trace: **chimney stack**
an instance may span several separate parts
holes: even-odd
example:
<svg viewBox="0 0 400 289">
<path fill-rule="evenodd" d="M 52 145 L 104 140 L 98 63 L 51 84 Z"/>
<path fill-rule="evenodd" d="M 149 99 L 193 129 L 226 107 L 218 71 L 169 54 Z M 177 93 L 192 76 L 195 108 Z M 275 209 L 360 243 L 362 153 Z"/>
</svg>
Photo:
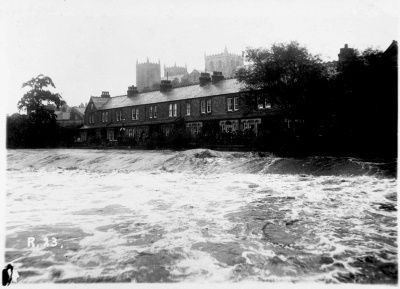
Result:
<svg viewBox="0 0 400 289">
<path fill-rule="evenodd" d="M 160 91 L 162 92 L 166 92 L 171 90 L 172 89 L 172 85 L 170 80 L 162 80 L 160 86 Z"/>
<path fill-rule="evenodd" d="M 136 87 L 133 85 L 128 87 L 127 96 L 130 97 L 137 95 L 138 93 L 137 87 Z"/>
<path fill-rule="evenodd" d="M 212 83 L 214 84 L 224 79 L 224 75 L 223 77 L 222 72 L 214 71 L 212 77 Z"/>
<path fill-rule="evenodd" d="M 108 91 L 102 91 L 102 93 L 101 97 L 104 98 L 110 98 L 110 95 Z"/>
<path fill-rule="evenodd" d="M 211 82 L 211 78 L 209 73 L 201 73 L 201 74 L 200 78 L 199 76 L 200 86 L 204 86 L 209 83 Z"/>
</svg>

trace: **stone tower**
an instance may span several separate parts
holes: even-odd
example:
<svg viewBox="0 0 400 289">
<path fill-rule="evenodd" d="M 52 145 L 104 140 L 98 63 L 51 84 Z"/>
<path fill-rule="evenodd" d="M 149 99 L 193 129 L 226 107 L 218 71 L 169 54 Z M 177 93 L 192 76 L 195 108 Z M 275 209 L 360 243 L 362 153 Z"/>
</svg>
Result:
<svg viewBox="0 0 400 289">
<path fill-rule="evenodd" d="M 223 76 L 227 78 L 234 77 L 236 69 L 244 64 L 244 58 L 243 54 L 239 55 L 228 53 L 227 47 L 225 46 L 224 52 L 219 54 L 209 55 L 207 56 L 205 53 L 205 71 L 210 72 L 217 71 L 222 72 Z"/>
<path fill-rule="evenodd" d="M 353 48 L 349 48 L 348 45 L 349 44 L 345 44 L 344 48 L 340 48 L 340 52 L 338 55 L 338 64 L 337 66 L 340 71 L 346 63 L 348 61 L 352 59 L 356 54 L 355 55 L 355 51 Z"/>
<path fill-rule="evenodd" d="M 186 64 L 185 63 L 185 67 L 182 67 L 176 66 L 176 62 L 175 61 L 175 65 L 170 67 L 166 67 L 164 64 L 164 77 L 166 77 L 168 72 L 168 76 L 183 75 L 187 75 L 188 73 Z"/>
<path fill-rule="evenodd" d="M 153 85 L 159 85 L 161 81 L 161 70 L 160 61 L 157 63 L 148 62 L 150 61 L 147 57 L 147 62 L 141 63 L 136 62 L 136 85 L 138 90 L 140 91 L 147 90 L 151 90 L 153 89 Z"/>
</svg>

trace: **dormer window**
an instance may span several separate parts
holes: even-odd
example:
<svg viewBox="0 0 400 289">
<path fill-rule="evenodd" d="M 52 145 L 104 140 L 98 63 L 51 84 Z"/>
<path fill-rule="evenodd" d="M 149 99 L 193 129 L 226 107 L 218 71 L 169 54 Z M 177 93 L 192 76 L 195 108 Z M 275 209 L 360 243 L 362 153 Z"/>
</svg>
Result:
<svg viewBox="0 0 400 289">
<path fill-rule="evenodd" d="M 92 104 L 91 102 L 90 109 L 94 109 L 94 107 L 93 102 Z"/>
</svg>

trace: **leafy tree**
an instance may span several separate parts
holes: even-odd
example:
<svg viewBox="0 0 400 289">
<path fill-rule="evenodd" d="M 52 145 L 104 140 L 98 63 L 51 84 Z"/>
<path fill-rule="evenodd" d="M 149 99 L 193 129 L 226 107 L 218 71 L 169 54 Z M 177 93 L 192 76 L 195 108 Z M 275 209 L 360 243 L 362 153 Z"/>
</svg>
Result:
<svg viewBox="0 0 400 289">
<path fill-rule="evenodd" d="M 178 87 L 180 83 L 178 78 L 175 77 L 171 82 L 172 87 L 174 88 Z"/>
<path fill-rule="evenodd" d="M 247 48 L 246 59 L 251 65 L 241 68 L 237 71 L 236 76 L 243 85 L 242 103 L 247 113 L 257 109 L 258 104 L 267 102 L 272 104 L 273 110 L 281 114 L 288 119 L 293 119 L 304 118 L 307 113 L 307 103 L 317 96 L 322 84 L 321 82 L 325 79 L 327 74 L 320 58 L 316 55 L 310 54 L 306 48 L 301 46 L 296 42 L 291 42 L 288 44 L 273 44 L 270 49 L 260 48 Z"/>
<path fill-rule="evenodd" d="M 56 88 L 50 77 L 44 76 L 42 74 L 22 84 L 22 88 L 29 87 L 29 91 L 25 93 L 17 105 L 19 110 L 26 110 L 28 114 L 28 118 L 24 123 L 24 133 L 14 137 L 14 143 L 29 147 L 52 147 L 58 145 L 60 130 L 58 125 L 56 122 L 56 116 L 54 113 L 54 106 L 58 108 L 66 104 L 66 103 L 58 93 L 53 93 L 46 89 L 49 86 Z"/>
<path fill-rule="evenodd" d="M 355 51 L 354 55 L 341 65 L 341 68 L 335 80 L 335 84 L 336 96 L 334 106 L 337 116 L 337 124 L 341 130 L 351 136 L 353 140 L 348 140 L 348 142 L 353 142 L 357 151 L 364 150 L 364 154 L 370 155 L 380 153 L 396 155 L 397 145 L 397 62 L 391 60 L 390 55 L 379 50 L 369 48 L 362 52 Z"/>
<path fill-rule="evenodd" d="M 66 103 L 58 93 L 53 93 L 45 89 L 46 87 L 50 86 L 56 88 L 51 78 L 40 74 L 40 75 L 22 84 L 22 88 L 29 87 L 31 88 L 21 99 L 18 103 L 18 107 L 19 111 L 26 110 L 29 114 L 32 112 L 37 112 L 45 110 L 45 105 L 54 104 L 58 108 Z"/>
</svg>

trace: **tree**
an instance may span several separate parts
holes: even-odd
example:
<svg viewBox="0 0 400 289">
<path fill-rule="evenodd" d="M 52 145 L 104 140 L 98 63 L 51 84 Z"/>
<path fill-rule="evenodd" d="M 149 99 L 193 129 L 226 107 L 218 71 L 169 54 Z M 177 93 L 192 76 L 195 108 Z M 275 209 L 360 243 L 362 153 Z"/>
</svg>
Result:
<svg viewBox="0 0 400 289">
<path fill-rule="evenodd" d="M 22 88 L 29 87 L 29 91 L 25 93 L 17 105 L 19 110 L 27 110 L 28 118 L 25 124 L 26 130 L 22 137 L 26 140 L 22 144 L 31 147 L 41 147 L 56 146 L 59 141 L 59 127 L 56 121 L 56 116 L 54 113 L 54 109 L 51 108 L 52 105 L 58 108 L 66 104 L 66 103 L 58 93 L 53 93 L 46 89 L 49 86 L 56 88 L 50 77 L 44 76 L 42 74 L 22 84 Z"/>
<path fill-rule="evenodd" d="M 288 119 L 300 119 L 306 116 L 307 108 L 306 104 L 317 95 L 317 91 L 321 88 L 321 83 L 326 77 L 325 69 L 320 58 L 316 55 L 310 54 L 306 48 L 301 46 L 296 42 L 292 42 L 288 44 L 273 44 L 270 49 L 260 48 L 247 48 L 246 55 L 246 59 L 251 65 L 239 69 L 236 74 L 237 79 L 244 84 L 242 98 L 242 102 L 246 112 L 256 111 L 258 104 L 267 102 L 272 104 L 272 108 L 283 116 Z"/>
<path fill-rule="evenodd" d="M 27 87 L 32 88 L 26 93 L 24 95 L 18 103 L 18 107 L 19 111 L 26 110 L 28 114 L 34 111 L 36 112 L 45 110 L 45 104 L 53 104 L 58 108 L 66 103 L 58 93 L 53 93 L 48 90 L 44 89 L 49 86 L 56 88 L 51 78 L 40 74 L 40 75 L 22 84 L 22 88 Z"/>
<path fill-rule="evenodd" d="M 357 152 L 364 150 L 365 154 L 373 155 L 382 154 L 391 155 L 396 155 L 397 151 L 397 101 L 398 95 L 397 91 L 398 85 L 397 62 L 391 59 L 392 56 L 389 51 L 384 52 L 371 48 L 367 48 L 364 52 L 355 51 L 354 55 L 343 63 L 335 80 L 336 97 L 335 105 L 335 109 L 341 131 L 345 131 L 352 136 Z M 395 54 L 397 61 L 397 51 Z"/>
</svg>

